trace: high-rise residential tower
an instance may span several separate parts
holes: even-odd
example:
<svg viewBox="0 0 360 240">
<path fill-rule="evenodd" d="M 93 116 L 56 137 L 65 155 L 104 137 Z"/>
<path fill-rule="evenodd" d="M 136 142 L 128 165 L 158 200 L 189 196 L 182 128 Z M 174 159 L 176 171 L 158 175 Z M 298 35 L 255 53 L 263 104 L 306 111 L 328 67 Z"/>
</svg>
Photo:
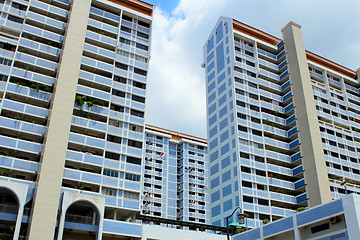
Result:
<svg viewBox="0 0 360 240">
<path fill-rule="evenodd" d="M 144 126 L 146 83 L 150 45 L 150 36 L 153 6 L 137 0 L 55 0 L 7 1 L 1 0 L 0 5 L 1 16 L 0 51 L 1 96 L 0 115 L 0 196 L 1 212 L 0 231 L 12 240 L 23 236 L 27 239 L 102 239 L 110 239 L 116 235 L 131 236 L 140 231 L 142 227 L 124 221 L 134 217 L 140 209 L 140 183 Z"/>
<path fill-rule="evenodd" d="M 312 207 L 351 192 L 360 192 L 360 172 L 358 155 L 360 151 L 360 114 L 360 109 L 358 73 L 305 50 L 300 25 L 291 22 L 282 29 L 282 40 L 233 19 L 223 17 L 220 18 L 204 47 L 204 63 L 206 79 L 209 168 L 209 185 L 211 223 L 218 225 L 225 225 L 225 217 L 231 214 L 232 210 L 239 205 L 248 217 L 246 223 L 248 227 L 257 227 L 266 219 L 272 221 L 292 214 L 300 207 Z"/>
<path fill-rule="evenodd" d="M 208 224 L 209 215 L 208 210 L 208 165 L 206 140 L 196 137 L 157 127 L 146 125 L 145 132 L 146 135 L 145 140 L 144 155 L 145 161 L 143 165 L 144 172 L 142 199 L 142 209 L 141 214 L 156 217 L 189 222 Z"/>
</svg>

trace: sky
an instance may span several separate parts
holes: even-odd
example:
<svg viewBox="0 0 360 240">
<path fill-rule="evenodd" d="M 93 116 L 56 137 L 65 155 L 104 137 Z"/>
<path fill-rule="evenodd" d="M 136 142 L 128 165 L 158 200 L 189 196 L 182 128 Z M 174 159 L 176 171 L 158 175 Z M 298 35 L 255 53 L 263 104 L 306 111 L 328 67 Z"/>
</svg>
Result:
<svg viewBox="0 0 360 240">
<path fill-rule="evenodd" d="M 296 0 L 193 0 L 143 0 L 154 5 L 152 32 L 151 55 L 148 74 L 146 113 L 146 123 L 152 125 L 207 139 L 206 111 L 205 73 L 201 66 L 203 59 L 203 46 L 208 38 L 220 16 L 232 18 L 275 36 L 281 39 L 281 30 L 290 20 L 302 25 L 302 33 L 306 49 L 328 59 L 354 70 L 360 67 L 360 0 Z"/>
</svg>

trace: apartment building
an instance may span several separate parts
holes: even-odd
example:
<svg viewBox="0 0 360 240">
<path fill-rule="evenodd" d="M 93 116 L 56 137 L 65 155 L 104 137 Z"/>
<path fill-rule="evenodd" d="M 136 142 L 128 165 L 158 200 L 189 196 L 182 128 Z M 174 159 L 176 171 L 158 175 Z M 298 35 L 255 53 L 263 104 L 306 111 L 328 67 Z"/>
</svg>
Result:
<svg viewBox="0 0 360 240">
<path fill-rule="evenodd" d="M 240 207 L 247 217 L 245 224 L 251 228 L 259 226 L 264 222 L 277 220 L 295 213 L 299 208 L 316 206 L 353 192 L 360 193 L 360 171 L 358 155 L 360 151 L 360 127 L 359 70 L 354 71 L 315 54 L 305 50 L 300 25 L 291 22 L 282 29 L 283 40 L 233 19 L 221 17 L 204 46 L 204 65 L 206 78 L 208 135 L 210 214 L 212 224 L 224 226 L 226 216 L 230 215 L 235 207 Z"/>
<path fill-rule="evenodd" d="M 153 6 L 137 0 L 29 0 L 0 0 L 0 7 L 0 92 L 1 96 L 0 113 L 0 231 L 5 239 L 110 239 L 121 236 L 132 236 L 141 233 L 141 225 L 134 223 L 135 215 L 140 209 L 140 202 L 144 133 L 145 100 L 148 63 L 150 56 L 150 38 Z"/>
<path fill-rule="evenodd" d="M 143 215 L 172 220 L 208 224 L 208 182 L 207 140 L 153 126 L 146 125 L 145 130 L 145 139 L 143 172 L 144 174 L 142 196 L 142 207 L 141 214 Z"/>
</svg>

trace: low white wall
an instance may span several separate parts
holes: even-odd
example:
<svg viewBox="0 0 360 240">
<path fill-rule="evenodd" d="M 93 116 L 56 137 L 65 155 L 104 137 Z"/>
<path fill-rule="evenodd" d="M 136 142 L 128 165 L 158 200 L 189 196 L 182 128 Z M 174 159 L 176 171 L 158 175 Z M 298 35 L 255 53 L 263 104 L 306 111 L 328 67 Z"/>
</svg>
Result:
<svg viewBox="0 0 360 240">
<path fill-rule="evenodd" d="M 168 239 L 175 240 L 226 240 L 226 235 L 221 235 L 204 232 L 197 231 L 183 230 L 179 229 L 162 227 L 157 225 L 153 225 L 143 224 L 142 231 L 142 240 L 170 240 Z"/>
</svg>

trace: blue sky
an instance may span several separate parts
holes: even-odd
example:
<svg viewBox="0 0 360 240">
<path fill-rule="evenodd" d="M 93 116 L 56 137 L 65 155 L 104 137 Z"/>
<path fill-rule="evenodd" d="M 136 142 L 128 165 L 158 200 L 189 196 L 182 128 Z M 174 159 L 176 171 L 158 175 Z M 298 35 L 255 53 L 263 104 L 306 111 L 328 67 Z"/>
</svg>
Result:
<svg viewBox="0 0 360 240">
<path fill-rule="evenodd" d="M 339 1 L 335 0 L 303 0 L 299 1 L 281 0 L 195 0 L 164 1 L 144 0 L 155 6 L 153 17 L 151 57 L 149 67 L 146 110 L 146 122 L 149 124 L 192 135 L 206 138 L 206 99 L 204 75 L 204 71 L 201 67 L 202 59 L 202 48 L 209 35 L 220 16 L 230 17 L 273 35 L 281 38 L 281 30 L 289 21 L 293 21 L 301 25 L 304 42 L 306 49 L 340 64 L 354 70 L 360 67 L 360 19 L 359 15 L 360 7 L 360 0 L 354 0 Z"/>
</svg>

